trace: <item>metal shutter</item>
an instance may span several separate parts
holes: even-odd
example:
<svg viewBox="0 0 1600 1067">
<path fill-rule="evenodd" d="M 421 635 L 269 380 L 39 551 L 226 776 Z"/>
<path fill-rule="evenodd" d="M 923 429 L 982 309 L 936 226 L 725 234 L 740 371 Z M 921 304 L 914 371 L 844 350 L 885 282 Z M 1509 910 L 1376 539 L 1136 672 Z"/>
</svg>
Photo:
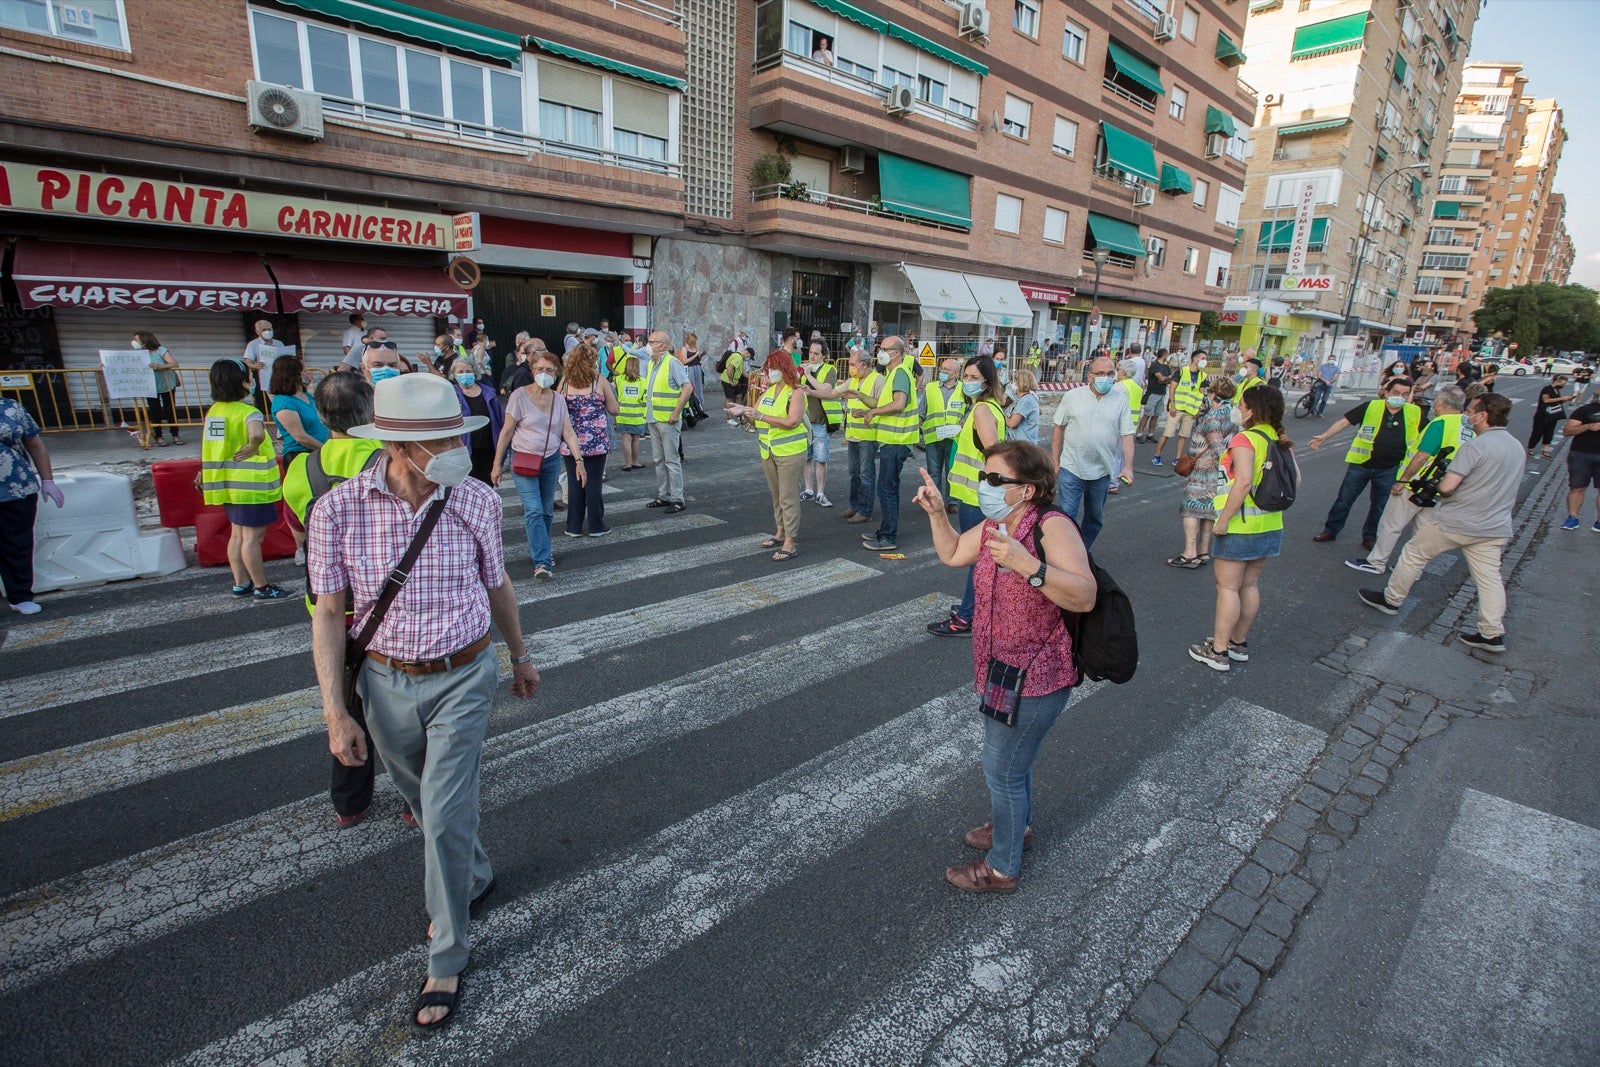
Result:
<svg viewBox="0 0 1600 1067">
<path fill-rule="evenodd" d="M 538 64 L 539 100 L 578 108 L 598 113 L 602 111 L 603 85 L 603 76 L 597 72 L 541 59 Z"/>
<path fill-rule="evenodd" d="M 663 139 L 670 140 L 669 101 L 667 93 L 618 77 L 612 81 L 613 125 L 618 128 Z"/>
</svg>

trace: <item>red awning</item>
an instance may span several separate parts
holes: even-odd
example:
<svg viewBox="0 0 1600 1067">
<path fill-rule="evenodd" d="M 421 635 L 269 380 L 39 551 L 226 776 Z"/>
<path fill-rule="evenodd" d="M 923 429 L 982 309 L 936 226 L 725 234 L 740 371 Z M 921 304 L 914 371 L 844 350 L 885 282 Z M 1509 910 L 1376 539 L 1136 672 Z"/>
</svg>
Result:
<svg viewBox="0 0 1600 1067">
<path fill-rule="evenodd" d="M 186 252 L 168 249 L 105 246 L 20 239 L 14 254 L 13 275 L 24 308 L 47 306 L 59 308 L 207 311 L 272 310 L 275 306 L 274 286 L 259 256 L 243 253 Z"/>
<path fill-rule="evenodd" d="M 367 313 L 386 316 L 446 317 L 467 318 L 468 311 L 467 295 L 448 278 L 443 267 L 433 268 L 376 265 L 363 263 L 269 257 L 269 263 L 278 283 L 285 313 Z"/>
</svg>

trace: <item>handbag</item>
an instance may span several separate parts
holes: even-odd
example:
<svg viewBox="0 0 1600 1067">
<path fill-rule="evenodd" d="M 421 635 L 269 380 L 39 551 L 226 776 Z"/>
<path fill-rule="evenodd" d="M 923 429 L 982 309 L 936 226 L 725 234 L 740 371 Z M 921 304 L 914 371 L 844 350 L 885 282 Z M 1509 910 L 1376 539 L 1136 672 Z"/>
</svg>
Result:
<svg viewBox="0 0 1600 1067">
<path fill-rule="evenodd" d="M 399 563 L 390 572 L 384 586 L 357 637 L 346 636 L 343 681 L 343 689 L 347 711 L 352 717 L 360 719 L 362 704 L 357 685 L 362 664 L 375 632 L 407 580 L 420 555 L 426 541 L 436 525 L 452 490 L 447 486 L 442 496 L 433 502 Z"/>
<path fill-rule="evenodd" d="M 993 631 L 994 595 L 991 591 L 989 608 L 990 614 L 990 654 L 983 684 L 980 689 L 979 712 L 1007 727 L 1013 727 L 1020 707 L 1021 691 L 1024 686 L 1028 670 L 1064 623 L 1064 619 L 1058 614 L 1057 622 L 1028 662 L 1021 666 L 1009 664 L 993 656 Z"/>
<path fill-rule="evenodd" d="M 537 477 L 541 474 L 544 461 L 546 457 L 543 450 L 547 450 L 553 427 L 553 407 L 554 397 L 552 394 L 552 407 L 550 420 L 547 424 L 547 434 L 540 453 L 529 453 L 512 450 L 512 470 L 514 474 L 529 477 Z"/>
<path fill-rule="evenodd" d="M 1174 473 L 1180 477 L 1188 477 L 1193 471 L 1197 462 L 1197 456 L 1186 453 L 1176 460 L 1173 466 Z"/>
</svg>

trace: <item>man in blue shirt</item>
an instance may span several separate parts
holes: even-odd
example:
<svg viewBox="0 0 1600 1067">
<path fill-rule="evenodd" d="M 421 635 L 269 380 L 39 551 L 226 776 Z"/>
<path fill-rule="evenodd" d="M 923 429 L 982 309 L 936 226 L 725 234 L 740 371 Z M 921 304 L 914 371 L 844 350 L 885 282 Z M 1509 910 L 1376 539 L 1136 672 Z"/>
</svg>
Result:
<svg viewBox="0 0 1600 1067">
<path fill-rule="evenodd" d="M 1317 376 L 1312 386 L 1315 390 L 1313 415 L 1321 416 L 1324 412 L 1334 387 L 1340 376 L 1340 367 L 1333 353 L 1328 353 L 1317 370 Z"/>
</svg>

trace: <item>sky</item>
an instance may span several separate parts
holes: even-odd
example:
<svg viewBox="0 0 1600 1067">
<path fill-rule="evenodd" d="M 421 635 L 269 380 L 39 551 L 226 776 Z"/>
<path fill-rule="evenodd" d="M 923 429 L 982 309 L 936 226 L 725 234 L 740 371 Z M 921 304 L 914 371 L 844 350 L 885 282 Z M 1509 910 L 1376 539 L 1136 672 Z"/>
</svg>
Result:
<svg viewBox="0 0 1600 1067">
<path fill-rule="evenodd" d="M 1522 62 L 1528 91 L 1537 98 L 1554 97 L 1562 107 L 1568 138 L 1557 171 L 1554 189 L 1567 197 L 1567 225 L 1575 244 L 1576 260 L 1570 281 L 1600 289 L 1600 197 L 1584 196 L 1585 181 L 1600 173 L 1600 118 L 1594 96 L 1595 43 L 1600 40 L 1600 0 L 1487 0 L 1472 36 L 1470 60 Z"/>
</svg>

